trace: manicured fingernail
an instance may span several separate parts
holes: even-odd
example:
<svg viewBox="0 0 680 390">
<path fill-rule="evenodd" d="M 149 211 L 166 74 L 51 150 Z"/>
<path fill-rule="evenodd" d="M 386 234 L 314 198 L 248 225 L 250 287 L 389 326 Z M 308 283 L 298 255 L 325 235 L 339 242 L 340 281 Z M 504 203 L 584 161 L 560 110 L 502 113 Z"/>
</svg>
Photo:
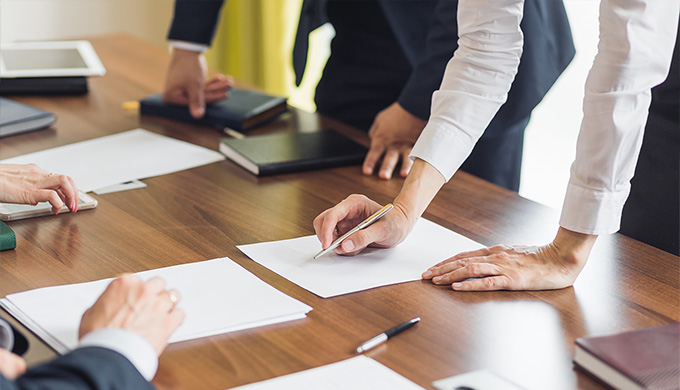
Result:
<svg viewBox="0 0 680 390">
<path fill-rule="evenodd" d="M 462 283 L 458 282 L 455 283 L 453 283 L 452 286 L 455 290 L 456 289 L 461 288 L 462 287 Z"/>
<path fill-rule="evenodd" d="M 443 278 L 440 276 L 436 276 L 438 277 L 435 277 L 432 279 L 435 283 L 440 281 Z"/>
<path fill-rule="evenodd" d="M 348 251 L 350 251 L 354 250 L 355 246 L 353 242 L 351 240 L 347 240 L 343 243 L 343 247 Z"/>
<path fill-rule="evenodd" d="M 427 271 L 422 274 L 423 279 L 424 278 L 430 278 L 432 276 L 432 272 L 431 271 Z"/>
</svg>

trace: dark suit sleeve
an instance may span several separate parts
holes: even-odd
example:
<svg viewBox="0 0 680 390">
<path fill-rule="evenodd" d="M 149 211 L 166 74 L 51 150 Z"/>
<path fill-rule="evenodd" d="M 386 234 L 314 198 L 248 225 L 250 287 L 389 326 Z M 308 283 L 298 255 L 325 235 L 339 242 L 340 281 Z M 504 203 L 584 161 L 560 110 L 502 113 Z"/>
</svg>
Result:
<svg viewBox="0 0 680 390">
<path fill-rule="evenodd" d="M 220 10 L 225 0 L 175 0 L 174 16 L 168 36 L 168 40 L 179 40 L 208 45 L 210 45 L 219 19 Z"/>
<path fill-rule="evenodd" d="M 572 59 L 575 52 L 566 13 L 562 1 L 552 0 L 526 0 L 524 7 L 524 15 L 521 25 L 524 35 L 524 49 L 517 75 L 508 96 L 508 101 L 499 111 L 498 118 L 505 124 L 513 124 L 525 119 L 540 101 Z M 458 33 L 457 18 L 458 1 L 440 0 L 436 6 L 430 22 L 424 51 L 420 53 L 411 75 L 401 92 L 398 102 L 409 112 L 422 119 L 429 119 L 432 92 L 439 89 L 447 63 L 457 48 Z"/>
<path fill-rule="evenodd" d="M 440 0 L 436 6 L 429 24 L 426 40 L 425 48 L 413 65 L 413 70 L 398 99 L 399 104 L 412 114 L 424 120 L 429 119 L 432 93 L 439 88 L 448 62 L 457 48 L 458 31 L 457 20 L 457 13 L 458 1 Z"/>
<path fill-rule="evenodd" d="M 14 382 L 8 380 L 0 375 L 0 390 L 35 390 L 58 389 L 81 390 L 141 390 L 154 389 L 153 385 L 146 381 L 133 365 L 123 356 L 109 349 L 97 347 L 87 347 L 78 349 L 44 364 L 31 368 Z"/>
</svg>

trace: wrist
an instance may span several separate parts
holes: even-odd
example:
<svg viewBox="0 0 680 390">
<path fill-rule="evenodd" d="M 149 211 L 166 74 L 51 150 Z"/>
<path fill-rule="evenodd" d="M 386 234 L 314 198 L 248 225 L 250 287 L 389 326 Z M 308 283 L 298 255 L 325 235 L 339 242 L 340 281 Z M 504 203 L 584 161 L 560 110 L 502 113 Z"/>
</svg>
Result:
<svg viewBox="0 0 680 390">
<path fill-rule="evenodd" d="M 568 266 L 580 269 L 584 266 L 595 243 L 598 235 L 593 235 L 580 233 L 561 227 L 560 227 L 552 244 L 562 260 Z"/>
<path fill-rule="evenodd" d="M 444 177 L 432 166 L 423 160 L 417 158 L 399 194 L 395 199 L 394 204 L 404 215 L 412 226 L 423 213 L 429 204 L 441 187 L 445 182 Z"/>
</svg>

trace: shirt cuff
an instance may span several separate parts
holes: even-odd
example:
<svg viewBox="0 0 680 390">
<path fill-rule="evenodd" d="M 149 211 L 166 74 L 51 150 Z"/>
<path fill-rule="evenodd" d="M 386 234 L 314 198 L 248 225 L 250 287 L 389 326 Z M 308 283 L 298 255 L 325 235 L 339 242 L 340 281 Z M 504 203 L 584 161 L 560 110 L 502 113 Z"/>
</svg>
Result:
<svg viewBox="0 0 680 390">
<path fill-rule="evenodd" d="M 584 234 L 598 235 L 615 233 L 619 230 L 623 206 L 630 192 L 630 185 L 621 191 L 613 192 L 587 188 L 569 181 L 560 219 L 560 226 L 569 230 Z"/>
<path fill-rule="evenodd" d="M 148 341 L 142 337 L 128 330 L 116 328 L 102 328 L 87 334 L 80 340 L 79 347 L 93 346 L 106 348 L 119 353 L 129 360 L 147 381 L 151 381 L 155 375 L 158 368 L 158 358 L 154 349 Z"/>
<path fill-rule="evenodd" d="M 184 41 L 173 40 L 169 42 L 171 47 L 176 49 L 180 49 L 194 52 L 203 53 L 208 50 L 209 46 L 208 45 L 191 42 Z"/>
<path fill-rule="evenodd" d="M 409 156 L 412 160 L 418 158 L 423 160 L 431 165 L 440 172 L 447 182 L 448 182 L 469 155 L 477 140 L 446 122 L 437 118 L 432 118 L 427 124 L 415 144 Z"/>
</svg>

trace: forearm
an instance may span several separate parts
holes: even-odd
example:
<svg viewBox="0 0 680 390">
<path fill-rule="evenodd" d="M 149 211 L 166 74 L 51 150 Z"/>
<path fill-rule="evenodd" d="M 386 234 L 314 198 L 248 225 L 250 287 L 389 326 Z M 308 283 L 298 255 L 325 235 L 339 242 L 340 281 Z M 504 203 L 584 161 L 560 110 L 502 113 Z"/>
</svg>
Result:
<svg viewBox="0 0 680 390">
<path fill-rule="evenodd" d="M 459 46 L 447 66 L 440 89 L 433 94 L 431 116 L 426 126 L 414 147 L 411 156 L 423 159 L 435 167 L 448 181 L 468 156 L 479 138 L 505 100 L 518 68 L 523 46 L 523 36 L 519 26 L 522 16 L 523 0 L 483 1 L 461 0 L 458 7 Z"/>
<path fill-rule="evenodd" d="M 416 159 L 410 173 L 409 173 L 399 194 L 394 201 L 394 206 L 403 212 L 412 227 L 417 220 L 423 213 L 429 204 L 445 182 L 445 179 L 440 172 L 428 163 L 420 159 Z"/>
</svg>

